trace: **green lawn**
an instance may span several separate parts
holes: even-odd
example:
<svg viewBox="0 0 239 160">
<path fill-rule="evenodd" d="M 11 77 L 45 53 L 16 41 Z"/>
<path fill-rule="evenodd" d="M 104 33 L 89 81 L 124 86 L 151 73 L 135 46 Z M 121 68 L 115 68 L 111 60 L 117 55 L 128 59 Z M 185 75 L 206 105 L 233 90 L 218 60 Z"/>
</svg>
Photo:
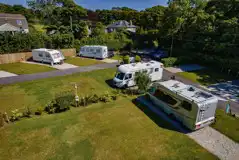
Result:
<svg viewBox="0 0 239 160">
<path fill-rule="evenodd" d="M 44 79 L 31 81 L 9 85 L 4 86 L 0 86 L 0 99 L 1 103 L 0 107 L 0 111 L 8 111 L 8 112 L 17 108 L 22 108 L 29 107 L 32 109 L 44 106 L 50 101 L 51 101 L 55 94 L 60 92 L 69 91 L 74 92 L 74 84 L 77 83 L 79 87 L 78 90 L 79 95 L 84 95 L 92 92 L 103 93 L 108 90 L 112 90 L 105 81 L 113 78 L 116 71 L 116 69 L 105 69 L 107 70 L 102 70 L 90 72 L 80 73 L 72 75 Z"/>
<path fill-rule="evenodd" d="M 67 60 L 66 58 L 65 63 L 74 64 L 72 65 L 81 66 L 87 66 L 96 64 L 100 64 L 104 63 L 98 60 L 86 58 L 76 57 L 67 57 Z"/>
<path fill-rule="evenodd" d="M 203 85 L 207 86 L 211 84 L 213 84 L 230 80 L 234 79 L 235 78 L 224 73 L 222 73 L 218 70 L 212 69 L 206 69 L 202 70 L 189 72 L 185 72 L 177 73 L 179 75 L 194 82 L 199 83 Z"/>
<path fill-rule="evenodd" d="M 128 159 L 132 160 L 145 159 L 156 160 L 160 159 L 169 160 L 174 160 L 199 159 L 203 160 L 218 159 L 216 157 L 197 144 L 185 135 L 167 128 L 171 128 L 166 122 L 157 117 L 158 125 L 128 99 L 124 98 L 120 98 L 115 102 L 104 104 L 99 103 L 85 108 L 73 108 L 69 111 L 64 113 L 52 115 L 46 115 L 20 121 L 15 124 L 7 126 L 0 131 L 0 154 L 2 159 L 34 160 L 41 160 L 72 159 L 79 160 L 83 159 L 112 160 L 123 160 Z"/>
<path fill-rule="evenodd" d="M 116 54 L 117 55 L 113 55 L 115 56 L 110 58 L 112 59 L 117 60 L 120 60 L 121 61 L 123 57 L 123 56 Z"/>
<path fill-rule="evenodd" d="M 18 63 L 0 64 L 0 70 L 1 70 L 17 74 L 30 74 L 35 73 L 46 72 L 51 71 L 56 69 L 49 67 L 41 65 L 34 64 L 22 63 L 18 62 Z"/>
<path fill-rule="evenodd" d="M 217 130 L 230 138 L 235 141 L 239 143 L 239 118 L 237 118 L 224 114 L 226 113 L 222 110 L 217 110 L 216 115 L 216 123 L 211 126 Z"/>
</svg>

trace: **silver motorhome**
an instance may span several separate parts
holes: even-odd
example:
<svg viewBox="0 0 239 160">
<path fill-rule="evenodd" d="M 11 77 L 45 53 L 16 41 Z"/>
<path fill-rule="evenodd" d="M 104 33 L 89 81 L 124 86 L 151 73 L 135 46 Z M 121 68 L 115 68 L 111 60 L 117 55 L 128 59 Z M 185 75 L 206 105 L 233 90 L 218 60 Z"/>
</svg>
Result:
<svg viewBox="0 0 239 160">
<path fill-rule="evenodd" d="M 174 80 L 170 80 L 168 81 L 160 82 L 153 84 L 153 85 L 148 93 L 150 99 L 152 103 L 156 106 L 160 108 L 169 115 L 175 118 L 188 128 L 192 130 L 196 130 L 209 125 L 214 122 L 215 118 L 215 112 L 217 107 L 218 99 L 217 97 L 207 92 L 190 85 L 187 85 L 181 82 Z"/>
</svg>

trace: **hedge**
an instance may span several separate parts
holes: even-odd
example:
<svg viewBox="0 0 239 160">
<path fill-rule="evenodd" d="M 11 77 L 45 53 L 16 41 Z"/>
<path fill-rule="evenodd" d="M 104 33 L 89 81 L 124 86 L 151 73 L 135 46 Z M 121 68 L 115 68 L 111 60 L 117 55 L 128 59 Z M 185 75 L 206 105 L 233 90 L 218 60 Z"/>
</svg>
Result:
<svg viewBox="0 0 239 160">
<path fill-rule="evenodd" d="M 47 34 L 38 33 L 24 34 L 18 33 L 14 35 L 9 34 L 7 33 L 3 33 L 5 34 L 0 34 L 0 54 L 8 53 L 21 52 L 25 52 L 33 50 L 31 49 L 42 48 L 51 48 L 55 49 L 64 48 L 72 48 L 73 46 L 74 38 L 72 34 L 55 34 L 51 36 L 45 35 Z"/>
</svg>

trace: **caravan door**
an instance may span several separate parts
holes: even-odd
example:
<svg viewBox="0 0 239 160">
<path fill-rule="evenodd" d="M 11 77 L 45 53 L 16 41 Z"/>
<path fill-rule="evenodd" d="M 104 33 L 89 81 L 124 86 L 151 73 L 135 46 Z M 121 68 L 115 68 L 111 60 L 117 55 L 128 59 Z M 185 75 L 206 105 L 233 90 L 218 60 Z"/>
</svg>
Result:
<svg viewBox="0 0 239 160">
<path fill-rule="evenodd" d="M 133 79 L 133 74 L 131 73 L 127 73 L 125 76 L 124 80 L 126 85 L 126 87 L 131 87 L 135 85 L 134 78 Z"/>
</svg>

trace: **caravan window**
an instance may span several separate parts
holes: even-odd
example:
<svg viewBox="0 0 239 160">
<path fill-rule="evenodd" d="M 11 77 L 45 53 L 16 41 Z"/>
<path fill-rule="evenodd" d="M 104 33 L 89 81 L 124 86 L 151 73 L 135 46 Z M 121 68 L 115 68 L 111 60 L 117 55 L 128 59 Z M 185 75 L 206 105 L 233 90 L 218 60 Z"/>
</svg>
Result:
<svg viewBox="0 0 239 160">
<path fill-rule="evenodd" d="M 81 51 L 84 52 L 86 50 L 83 48 L 81 48 Z"/>
<path fill-rule="evenodd" d="M 101 49 L 96 49 L 96 52 L 99 53 L 101 52 Z"/>
<path fill-rule="evenodd" d="M 91 47 L 90 52 L 94 52 L 94 49 L 92 48 Z"/>
<path fill-rule="evenodd" d="M 158 72 L 159 70 L 159 68 L 155 68 L 155 72 Z"/>
<path fill-rule="evenodd" d="M 192 109 L 192 104 L 188 103 L 190 102 L 184 101 L 182 103 L 182 107 L 188 111 L 191 111 Z"/>
<path fill-rule="evenodd" d="M 89 52 L 89 48 L 86 48 L 86 51 Z"/>
<path fill-rule="evenodd" d="M 39 53 L 39 57 L 43 57 L 43 54 L 41 53 Z"/>
<path fill-rule="evenodd" d="M 48 58 L 50 58 L 50 54 L 48 53 L 47 53 L 44 55 Z"/>
<path fill-rule="evenodd" d="M 170 105 L 171 106 L 173 106 L 177 104 L 177 100 L 172 97 L 173 96 L 168 95 L 161 91 L 162 90 L 157 89 L 154 94 L 155 97 L 164 102 Z"/>
</svg>

